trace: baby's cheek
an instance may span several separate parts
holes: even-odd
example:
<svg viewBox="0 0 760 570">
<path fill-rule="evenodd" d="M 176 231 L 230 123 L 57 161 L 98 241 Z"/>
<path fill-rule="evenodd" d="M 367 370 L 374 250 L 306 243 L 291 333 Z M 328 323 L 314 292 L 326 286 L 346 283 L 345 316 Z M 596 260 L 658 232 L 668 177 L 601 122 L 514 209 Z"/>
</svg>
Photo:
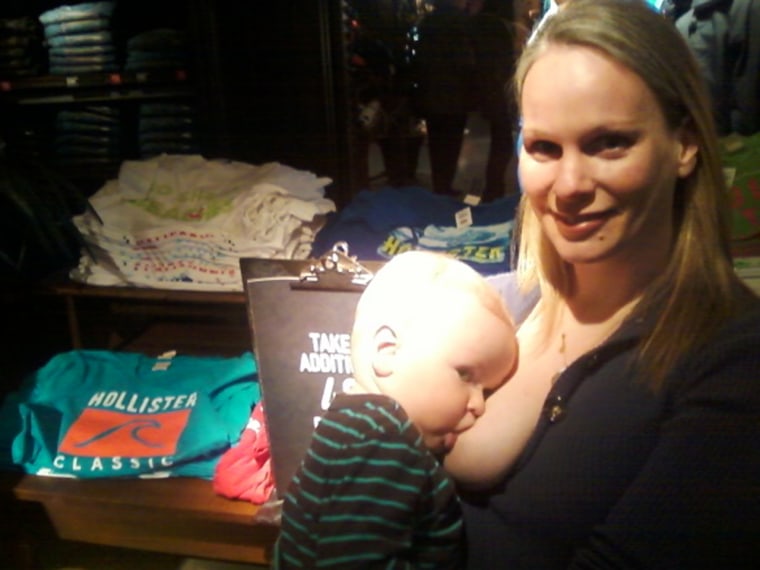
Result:
<svg viewBox="0 0 760 570">
<path fill-rule="evenodd" d="M 460 397 L 455 399 L 452 394 L 452 399 L 447 402 L 442 402 L 438 409 L 438 413 L 435 422 L 437 427 L 436 431 L 442 433 L 458 429 L 463 419 L 467 416 L 469 403 L 466 398 Z"/>
</svg>

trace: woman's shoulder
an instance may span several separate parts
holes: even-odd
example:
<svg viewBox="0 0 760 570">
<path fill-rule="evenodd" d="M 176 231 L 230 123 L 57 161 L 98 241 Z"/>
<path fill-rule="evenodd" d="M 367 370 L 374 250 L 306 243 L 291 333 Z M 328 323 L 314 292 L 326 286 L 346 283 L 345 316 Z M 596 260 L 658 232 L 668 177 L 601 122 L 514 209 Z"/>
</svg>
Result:
<svg viewBox="0 0 760 570">
<path fill-rule="evenodd" d="M 487 280 L 500 294 L 504 300 L 510 312 L 515 323 L 518 324 L 524 320 L 537 303 L 540 296 L 538 287 L 528 292 L 522 290 L 519 285 L 515 271 L 509 271 L 488 276 Z"/>
<path fill-rule="evenodd" d="M 722 326 L 717 335 L 717 343 L 728 341 L 737 342 L 755 342 L 756 346 L 760 346 L 760 298 L 753 294 L 751 296 L 745 297 L 735 315 Z"/>
<path fill-rule="evenodd" d="M 688 383 L 696 385 L 704 383 L 713 386 L 723 385 L 727 390 L 736 393 L 742 393 L 760 406 L 760 324 L 760 299 L 756 298 L 742 305 L 741 310 L 719 327 L 710 341 L 694 350 L 682 360 L 681 378 Z"/>
<path fill-rule="evenodd" d="M 719 329 L 715 337 L 715 341 L 718 345 L 724 342 L 732 342 L 754 338 L 756 339 L 760 338 L 760 298 L 753 292 L 746 290 L 742 290 L 738 295 L 737 304 L 733 316 L 726 320 Z"/>
</svg>

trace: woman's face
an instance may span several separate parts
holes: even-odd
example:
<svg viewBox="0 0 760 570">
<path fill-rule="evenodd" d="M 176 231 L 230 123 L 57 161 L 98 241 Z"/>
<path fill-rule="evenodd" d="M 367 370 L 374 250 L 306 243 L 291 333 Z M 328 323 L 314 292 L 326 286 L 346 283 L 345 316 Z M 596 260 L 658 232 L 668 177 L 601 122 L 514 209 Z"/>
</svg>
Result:
<svg viewBox="0 0 760 570">
<path fill-rule="evenodd" d="M 687 176 L 696 164 L 696 146 L 685 128 L 670 129 L 654 95 L 641 78 L 627 68 L 586 47 L 553 45 L 531 67 L 524 80 L 522 94 L 523 146 L 520 151 L 519 170 L 521 185 L 540 221 L 544 232 L 565 261 L 576 264 L 594 263 L 611 259 L 645 259 L 652 254 L 667 255 L 673 234 L 673 201 L 677 178 Z"/>
</svg>

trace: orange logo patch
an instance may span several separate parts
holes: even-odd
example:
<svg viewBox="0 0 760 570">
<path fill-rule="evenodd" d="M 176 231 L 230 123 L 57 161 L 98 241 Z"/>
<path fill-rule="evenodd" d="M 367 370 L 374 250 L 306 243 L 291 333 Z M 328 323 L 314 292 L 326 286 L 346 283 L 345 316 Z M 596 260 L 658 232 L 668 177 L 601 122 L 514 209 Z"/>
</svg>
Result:
<svg viewBox="0 0 760 570">
<path fill-rule="evenodd" d="M 191 410 L 187 409 L 154 414 L 129 414 L 99 409 L 87 408 L 70 427 L 59 447 L 59 452 L 73 455 L 89 457 L 146 457 L 175 454 L 178 441 L 187 424 Z"/>
</svg>

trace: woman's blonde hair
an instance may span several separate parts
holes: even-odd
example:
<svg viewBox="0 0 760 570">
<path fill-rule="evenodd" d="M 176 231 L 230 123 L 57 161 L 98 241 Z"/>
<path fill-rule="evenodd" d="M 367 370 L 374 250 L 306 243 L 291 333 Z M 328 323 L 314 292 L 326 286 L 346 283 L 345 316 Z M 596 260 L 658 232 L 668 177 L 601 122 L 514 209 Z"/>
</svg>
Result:
<svg viewBox="0 0 760 570">
<path fill-rule="evenodd" d="M 533 64 L 550 45 L 568 45 L 588 47 L 623 65 L 638 75 L 654 94 L 671 129 L 685 126 L 693 131 L 698 147 L 697 165 L 691 174 L 677 182 L 673 216 L 675 232 L 669 261 L 662 275 L 648 286 L 634 312 L 634 316 L 645 315 L 648 309 L 656 306 L 656 318 L 640 346 L 639 355 L 652 387 L 656 389 L 684 353 L 706 342 L 720 325 L 737 311 L 740 283 L 734 272 L 730 256 L 729 198 L 722 169 L 719 145 L 705 82 L 689 47 L 670 21 L 647 6 L 643 0 L 573 0 L 546 23 L 522 54 L 517 64 L 514 83 L 517 102 L 520 107 L 524 81 Z M 516 268 L 521 285 L 526 288 L 539 286 L 548 304 L 569 293 L 571 285 L 569 265 L 562 260 L 543 232 L 539 220 L 523 196 L 518 215 L 518 246 Z"/>
</svg>

